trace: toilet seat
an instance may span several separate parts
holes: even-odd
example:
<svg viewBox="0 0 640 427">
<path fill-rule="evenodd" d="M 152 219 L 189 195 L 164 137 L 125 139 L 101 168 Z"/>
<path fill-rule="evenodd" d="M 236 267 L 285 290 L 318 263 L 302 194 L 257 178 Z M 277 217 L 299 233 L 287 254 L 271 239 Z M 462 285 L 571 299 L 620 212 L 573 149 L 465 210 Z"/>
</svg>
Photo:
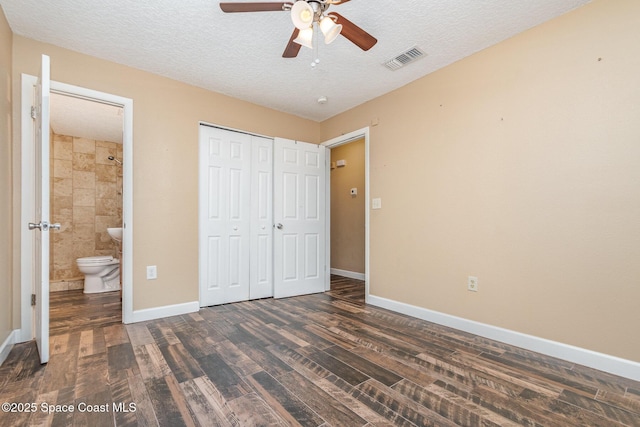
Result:
<svg viewBox="0 0 640 427">
<path fill-rule="evenodd" d="M 115 262 L 119 262 L 119 260 L 113 258 L 113 256 L 94 256 L 90 257 L 77 258 L 78 265 L 106 265 L 113 264 L 115 260 Z"/>
</svg>

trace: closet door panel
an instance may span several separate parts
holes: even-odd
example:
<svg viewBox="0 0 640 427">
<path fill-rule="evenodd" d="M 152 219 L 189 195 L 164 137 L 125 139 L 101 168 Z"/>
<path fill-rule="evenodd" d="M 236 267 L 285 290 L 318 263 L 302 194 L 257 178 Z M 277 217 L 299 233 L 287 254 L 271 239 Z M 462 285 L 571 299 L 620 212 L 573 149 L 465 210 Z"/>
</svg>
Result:
<svg viewBox="0 0 640 427">
<path fill-rule="evenodd" d="M 200 149 L 200 196 L 201 200 L 200 215 L 200 252 L 200 281 L 201 305 L 205 306 L 245 300 L 249 298 L 249 270 L 251 215 L 251 136 L 219 129 L 201 126 Z M 205 203 L 207 208 L 203 209 Z"/>
<path fill-rule="evenodd" d="M 252 140 L 252 210 L 251 251 L 250 264 L 251 262 L 250 299 L 263 298 L 273 296 L 273 139 L 254 136 Z"/>
</svg>

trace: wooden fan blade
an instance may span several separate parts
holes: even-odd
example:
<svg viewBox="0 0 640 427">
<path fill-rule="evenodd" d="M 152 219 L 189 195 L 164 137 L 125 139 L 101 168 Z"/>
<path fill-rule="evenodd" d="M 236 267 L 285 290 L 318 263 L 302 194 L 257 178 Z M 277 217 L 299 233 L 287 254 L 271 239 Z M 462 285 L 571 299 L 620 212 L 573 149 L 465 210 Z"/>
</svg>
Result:
<svg viewBox="0 0 640 427">
<path fill-rule="evenodd" d="M 341 36 L 342 35 L 363 50 L 367 51 L 377 43 L 377 39 L 372 36 L 361 28 L 347 19 L 335 12 L 332 12 L 328 15 L 334 17 L 337 24 L 342 24 Z"/>
<path fill-rule="evenodd" d="M 227 13 L 244 12 L 274 11 L 280 11 L 287 10 L 286 8 L 291 6 L 293 4 L 289 2 L 253 2 L 237 3 L 221 2 L 220 7 L 222 11 Z"/>
<path fill-rule="evenodd" d="M 294 58 L 298 55 L 301 45 L 292 41 L 297 37 L 299 32 L 299 28 L 294 28 L 292 35 L 284 51 L 282 57 L 285 58 Z"/>
</svg>

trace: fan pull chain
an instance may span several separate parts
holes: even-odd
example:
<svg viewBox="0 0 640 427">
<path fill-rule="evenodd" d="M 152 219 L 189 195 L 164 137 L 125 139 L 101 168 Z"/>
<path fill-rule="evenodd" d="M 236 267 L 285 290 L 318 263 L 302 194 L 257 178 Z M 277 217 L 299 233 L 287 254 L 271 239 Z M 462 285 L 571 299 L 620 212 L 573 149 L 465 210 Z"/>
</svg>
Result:
<svg viewBox="0 0 640 427">
<path fill-rule="evenodd" d="M 314 44 L 313 49 L 313 53 L 315 58 L 311 63 L 311 67 L 314 68 L 320 63 L 319 54 L 318 55 L 319 39 L 320 33 L 319 33 L 317 24 L 315 22 L 311 25 L 313 25 L 314 32 L 313 43 Z"/>
</svg>

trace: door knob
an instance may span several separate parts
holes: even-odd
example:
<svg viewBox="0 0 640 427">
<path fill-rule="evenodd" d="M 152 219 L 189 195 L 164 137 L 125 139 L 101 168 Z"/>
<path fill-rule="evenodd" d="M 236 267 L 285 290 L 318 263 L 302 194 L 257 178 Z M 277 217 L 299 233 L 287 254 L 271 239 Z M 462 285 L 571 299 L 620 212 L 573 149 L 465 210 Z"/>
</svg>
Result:
<svg viewBox="0 0 640 427">
<path fill-rule="evenodd" d="M 48 221 L 42 221 L 39 223 L 28 223 L 28 226 L 29 230 L 39 229 L 39 230 L 43 231 L 47 231 L 50 229 L 60 230 L 61 228 L 61 224 L 59 223 L 49 224 Z"/>
<path fill-rule="evenodd" d="M 280 223 L 279 222 L 276 226 L 277 229 L 282 230 L 283 228 L 283 224 Z"/>
</svg>

